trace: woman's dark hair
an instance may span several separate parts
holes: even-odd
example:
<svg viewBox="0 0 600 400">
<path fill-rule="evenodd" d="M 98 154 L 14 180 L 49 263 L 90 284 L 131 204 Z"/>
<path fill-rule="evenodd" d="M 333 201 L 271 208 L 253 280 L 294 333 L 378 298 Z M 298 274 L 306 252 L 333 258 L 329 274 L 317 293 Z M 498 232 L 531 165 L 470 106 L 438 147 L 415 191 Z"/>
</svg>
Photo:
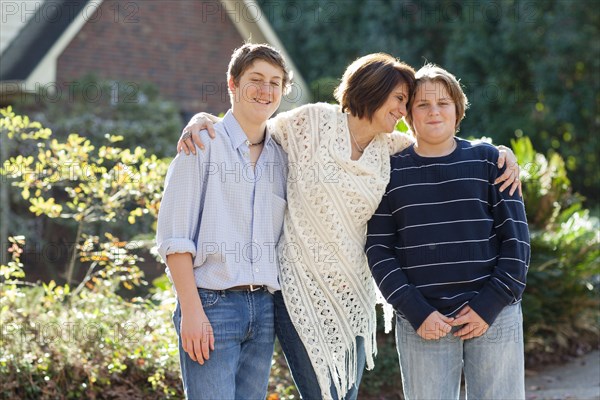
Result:
<svg viewBox="0 0 600 400">
<path fill-rule="evenodd" d="M 385 102 L 392 91 L 400 84 L 407 84 L 408 94 L 412 93 L 415 82 L 415 72 L 413 68 L 386 53 L 374 53 L 359 58 L 347 67 L 340 84 L 335 90 L 334 95 L 344 112 L 349 111 L 352 115 L 362 118 L 366 116 L 371 121 L 374 114 Z"/>
</svg>

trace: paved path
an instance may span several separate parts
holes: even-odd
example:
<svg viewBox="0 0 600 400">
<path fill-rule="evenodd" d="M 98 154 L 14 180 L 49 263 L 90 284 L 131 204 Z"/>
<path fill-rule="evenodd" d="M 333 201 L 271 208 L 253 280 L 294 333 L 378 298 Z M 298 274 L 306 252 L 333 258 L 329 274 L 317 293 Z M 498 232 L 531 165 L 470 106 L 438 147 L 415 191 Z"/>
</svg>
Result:
<svg viewBox="0 0 600 400">
<path fill-rule="evenodd" d="M 596 399 L 600 400 L 600 351 L 595 351 L 584 356 L 578 358 L 566 364 L 557 366 L 552 366 L 536 372 L 527 371 L 526 378 L 526 396 L 528 400 L 587 400 Z"/>
</svg>

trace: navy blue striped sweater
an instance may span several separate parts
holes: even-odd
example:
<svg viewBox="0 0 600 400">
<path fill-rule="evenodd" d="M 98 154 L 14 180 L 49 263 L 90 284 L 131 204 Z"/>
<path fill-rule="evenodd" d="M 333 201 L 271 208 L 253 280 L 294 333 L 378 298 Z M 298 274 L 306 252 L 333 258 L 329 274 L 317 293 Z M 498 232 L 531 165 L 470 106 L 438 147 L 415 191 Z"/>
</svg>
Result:
<svg viewBox="0 0 600 400">
<path fill-rule="evenodd" d="M 386 192 L 377 210 L 369 222 L 366 251 L 371 272 L 385 299 L 417 329 L 434 310 L 451 317 L 467 304 L 490 325 L 505 306 L 519 302 L 525 286 L 530 253 L 528 227 L 522 198 L 516 193 L 511 197 L 506 189 L 502 194 L 493 182 L 501 174 L 496 164 L 498 157 L 497 148 L 485 143 L 473 143 L 456 137 L 457 147 L 452 153 L 443 157 L 429 158 L 418 156 L 412 146 L 391 157 L 391 176 Z"/>
</svg>

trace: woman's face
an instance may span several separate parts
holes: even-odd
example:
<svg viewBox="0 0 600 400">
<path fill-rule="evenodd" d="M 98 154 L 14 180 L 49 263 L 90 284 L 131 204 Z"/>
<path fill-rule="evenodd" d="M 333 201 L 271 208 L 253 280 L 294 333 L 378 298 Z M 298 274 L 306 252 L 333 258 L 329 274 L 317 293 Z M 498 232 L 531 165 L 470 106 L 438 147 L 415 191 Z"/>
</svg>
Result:
<svg viewBox="0 0 600 400">
<path fill-rule="evenodd" d="M 421 83 L 417 89 L 411 110 L 413 123 L 415 134 L 419 141 L 433 145 L 440 144 L 454 136 L 456 125 L 456 109 L 455 104 L 443 83 L 429 80 Z"/>
<path fill-rule="evenodd" d="M 389 95 L 384 104 L 374 112 L 371 124 L 376 132 L 380 132 L 391 133 L 400 119 L 406 115 L 407 111 L 406 107 L 408 99 L 408 86 L 403 83 L 395 87 Z"/>
</svg>

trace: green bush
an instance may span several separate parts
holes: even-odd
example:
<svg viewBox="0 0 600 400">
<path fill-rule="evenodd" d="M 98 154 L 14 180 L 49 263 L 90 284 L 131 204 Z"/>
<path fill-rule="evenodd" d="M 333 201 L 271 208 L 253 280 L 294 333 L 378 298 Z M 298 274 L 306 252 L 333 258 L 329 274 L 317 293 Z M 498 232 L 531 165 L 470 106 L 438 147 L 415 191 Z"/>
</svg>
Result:
<svg viewBox="0 0 600 400">
<path fill-rule="evenodd" d="M 135 298 L 128 302 L 114 293 L 121 281 L 116 276 L 103 278 L 100 285 L 88 285 L 77 291 L 72 291 L 69 285 L 57 286 L 54 281 L 39 284 L 24 284 L 21 280 L 24 276 L 19 259 L 23 238 L 12 238 L 12 262 L 2 266 L 2 284 L 0 288 L 0 307 L 2 311 L 2 335 L 0 339 L 0 372 L 3 382 L 0 392 L 2 398 L 41 399 L 112 398 L 143 398 L 156 399 L 182 397 L 177 354 L 177 337 L 169 322 L 174 300 L 171 292 L 158 290 L 148 299 Z"/>
<path fill-rule="evenodd" d="M 597 346 L 600 322 L 600 238 L 598 234 L 600 227 L 598 218 L 590 216 L 589 210 L 583 209 L 582 198 L 571 192 L 571 186 L 562 157 L 553 151 L 547 157 L 534 151 L 531 141 L 525 137 L 512 142 L 514 151 L 523 167 L 522 179 L 531 239 L 531 261 L 528 274 L 528 284 L 523 299 L 526 346 L 526 351 L 530 363 L 556 361 L 592 346 Z"/>
</svg>

